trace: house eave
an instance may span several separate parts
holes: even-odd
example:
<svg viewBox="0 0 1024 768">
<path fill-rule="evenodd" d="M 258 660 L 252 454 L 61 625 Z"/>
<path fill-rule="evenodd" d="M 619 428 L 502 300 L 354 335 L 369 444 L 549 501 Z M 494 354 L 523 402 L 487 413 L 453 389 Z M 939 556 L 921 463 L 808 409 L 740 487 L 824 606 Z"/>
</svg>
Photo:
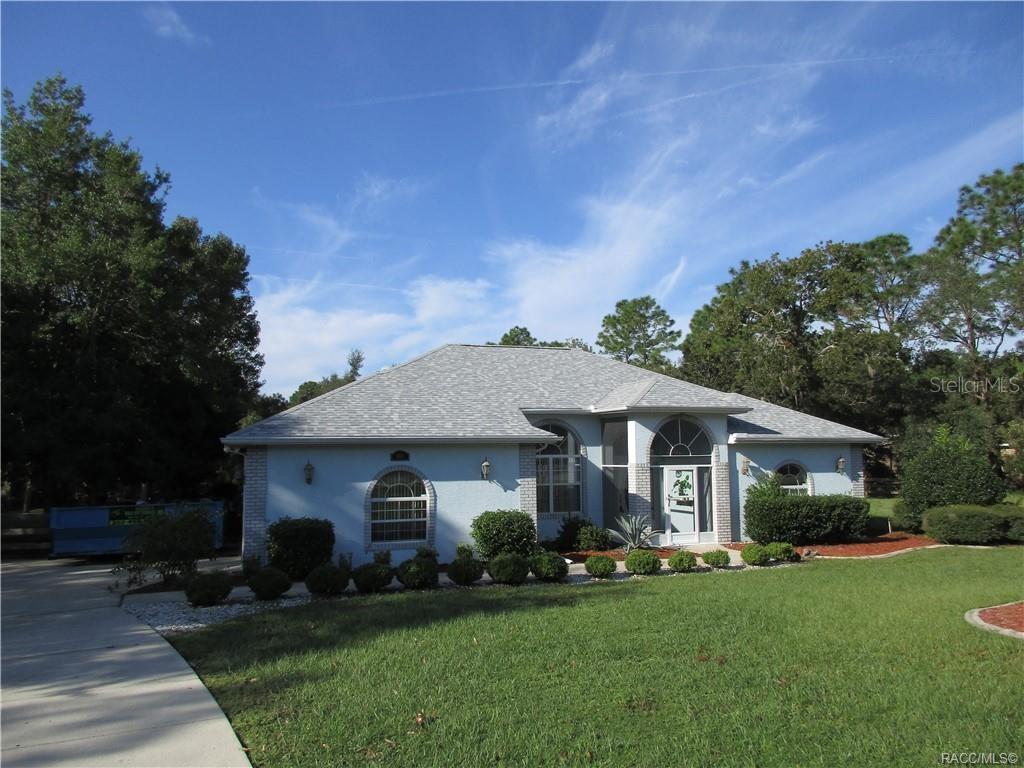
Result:
<svg viewBox="0 0 1024 768">
<path fill-rule="evenodd" d="M 743 433 L 736 433 L 729 436 L 728 444 L 749 443 L 803 444 L 809 443 L 822 444 L 871 444 L 885 442 L 883 437 L 872 435 L 867 435 L 854 437 L 830 436 L 806 436 L 771 434 L 767 435 Z"/>
<path fill-rule="evenodd" d="M 560 441 L 559 436 L 548 433 L 543 435 L 532 434 L 526 435 L 492 436 L 400 436 L 340 436 L 336 437 L 316 436 L 262 437 L 228 436 L 221 439 L 221 443 L 227 447 L 270 446 L 355 445 L 456 444 L 498 444 L 547 443 Z"/>
</svg>

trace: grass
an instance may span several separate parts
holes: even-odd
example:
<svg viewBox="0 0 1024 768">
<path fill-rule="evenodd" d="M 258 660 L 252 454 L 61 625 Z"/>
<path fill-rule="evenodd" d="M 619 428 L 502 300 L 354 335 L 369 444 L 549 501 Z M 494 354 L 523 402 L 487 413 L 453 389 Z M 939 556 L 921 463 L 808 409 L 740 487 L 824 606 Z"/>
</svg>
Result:
<svg viewBox="0 0 1024 768">
<path fill-rule="evenodd" d="M 869 498 L 869 515 L 872 517 L 878 517 L 883 518 L 892 517 L 893 513 L 893 507 L 898 498 L 893 497 L 888 498 Z"/>
<path fill-rule="evenodd" d="M 339 599 L 235 621 L 174 640 L 226 710 L 256 766 L 403 766 L 935 765 L 943 751 L 970 750 L 1024 753 L 1024 733 L 1020 729 L 1020 692 L 1024 687 L 1024 642 L 975 629 L 961 618 L 966 610 L 1024 597 L 1024 550 L 1018 548 L 925 550 L 876 561 L 825 561 L 732 574 L 684 574 L 602 584 L 490 588 Z"/>
</svg>

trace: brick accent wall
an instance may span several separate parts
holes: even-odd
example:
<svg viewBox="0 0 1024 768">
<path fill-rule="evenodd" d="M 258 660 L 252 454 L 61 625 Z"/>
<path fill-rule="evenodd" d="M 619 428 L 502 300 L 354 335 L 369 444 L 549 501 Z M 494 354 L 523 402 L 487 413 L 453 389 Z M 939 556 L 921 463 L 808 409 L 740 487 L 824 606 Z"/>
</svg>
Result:
<svg viewBox="0 0 1024 768">
<path fill-rule="evenodd" d="M 243 476 L 243 530 L 242 557 L 259 557 L 262 563 L 266 563 L 266 536 L 267 464 L 267 449 L 263 447 L 248 447 L 245 452 Z"/>
<path fill-rule="evenodd" d="M 536 446 L 532 444 L 519 444 L 519 509 L 528 514 L 533 518 L 535 525 L 537 524 L 537 504 L 536 461 Z"/>
<path fill-rule="evenodd" d="M 651 516 L 652 510 L 651 466 L 647 463 L 630 463 L 628 467 L 628 505 L 630 514 Z"/>
<path fill-rule="evenodd" d="M 723 458 L 720 448 L 715 446 L 712 457 L 713 510 L 716 538 L 717 542 L 728 542 L 733 540 L 732 521 L 732 508 L 730 466 L 727 459 L 727 454 Z"/>
<path fill-rule="evenodd" d="M 850 459 L 848 465 L 848 474 L 851 480 L 852 486 L 850 492 L 852 496 L 865 498 L 865 480 L 863 447 L 859 445 L 850 445 Z"/>
</svg>

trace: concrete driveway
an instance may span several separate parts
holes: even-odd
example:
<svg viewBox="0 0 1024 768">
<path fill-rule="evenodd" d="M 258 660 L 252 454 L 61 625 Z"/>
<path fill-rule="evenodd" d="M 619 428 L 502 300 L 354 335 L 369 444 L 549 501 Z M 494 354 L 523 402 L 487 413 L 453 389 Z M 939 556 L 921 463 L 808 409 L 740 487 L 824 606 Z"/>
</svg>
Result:
<svg viewBox="0 0 1024 768">
<path fill-rule="evenodd" d="M 0 653 L 2 742 L 0 760 L 5 768 L 27 766 L 163 766 L 178 768 L 251 765 L 222 711 L 188 665 L 162 637 L 119 607 L 120 595 L 107 589 L 113 582 L 109 565 L 79 561 L 14 561 L 0 565 L 1 617 Z"/>
</svg>

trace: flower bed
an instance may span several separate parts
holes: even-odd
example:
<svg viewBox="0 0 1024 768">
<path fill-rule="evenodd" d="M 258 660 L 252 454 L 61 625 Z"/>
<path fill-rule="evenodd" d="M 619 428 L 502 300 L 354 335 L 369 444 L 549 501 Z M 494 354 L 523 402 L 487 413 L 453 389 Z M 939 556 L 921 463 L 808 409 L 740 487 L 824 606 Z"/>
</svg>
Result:
<svg viewBox="0 0 1024 768">
<path fill-rule="evenodd" d="M 861 557 L 888 554 L 914 548 L 929 546 L 937 544 L 935 540 L 925 536 L 899 532 L 895 532 L 868 538 L 854 542 L 839 544 L 810 545 L 810 549 L 822 556 L 833 557 Z M 740 552 L 747 546 L 747 542 L 732 542 L 723 546 Z M 797 547 L 797 552 L 802 554 L 804 547 Z"/>
<path fill-rule="evenodd" d="M 1011 604 L 984 609 L 977 614 L 981 620 L 988 624 L 998 627 L 1024 633 L 1024 602 L 1017 602 Z"/>
</svg>

